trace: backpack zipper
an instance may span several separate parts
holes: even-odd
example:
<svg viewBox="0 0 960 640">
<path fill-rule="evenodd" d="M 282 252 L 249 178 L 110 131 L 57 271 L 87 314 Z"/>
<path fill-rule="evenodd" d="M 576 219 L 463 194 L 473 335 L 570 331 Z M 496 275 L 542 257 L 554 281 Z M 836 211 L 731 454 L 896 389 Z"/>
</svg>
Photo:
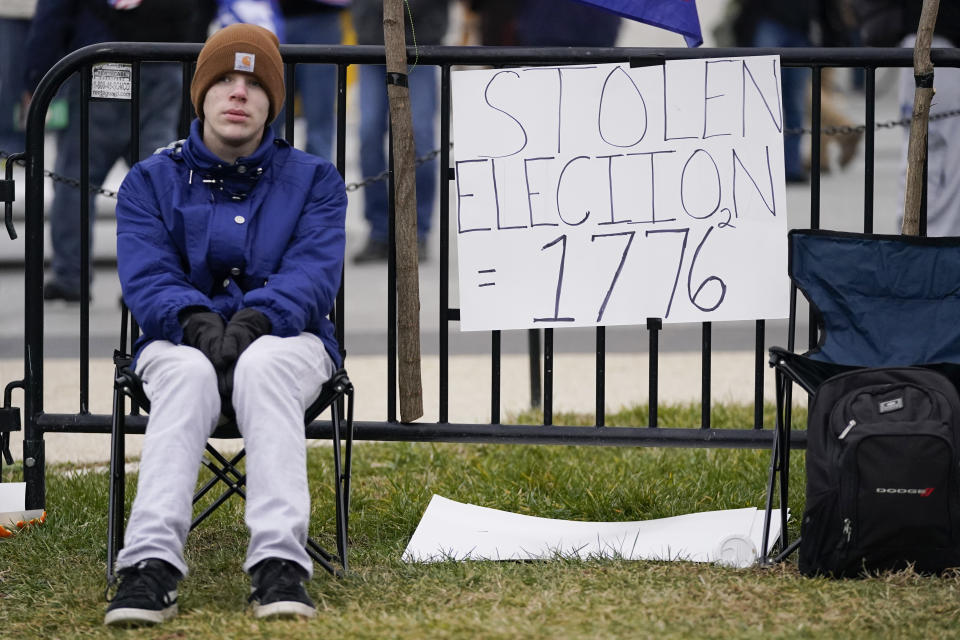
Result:
<svg viewBox="0 0 960 640">
<path fill-rule="evenodd" d="M 843 431 L 839 435 L 837 439 L 842 440 L 846 437 L 856 424 L 856 420 L 851 419 L 846 426 Z"/>
</svg>

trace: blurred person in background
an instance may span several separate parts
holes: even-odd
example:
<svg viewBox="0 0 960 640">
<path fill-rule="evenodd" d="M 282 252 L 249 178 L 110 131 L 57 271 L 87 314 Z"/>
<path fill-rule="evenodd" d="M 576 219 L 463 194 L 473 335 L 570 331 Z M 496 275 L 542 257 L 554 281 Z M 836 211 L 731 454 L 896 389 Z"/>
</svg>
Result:
<svg viewBox="0 0 960 640">
<path fill-rule="evenodd" d="M 960 236 L 960 146 L 956 143 L 960 138 L 960 117 L 946 117 L 930 120 L 928 129 L 927 232 L 930 236 Z M 922 5 L 918 0 L 853 0 L 863 43 L 868 46 L 889 46 L 914 47 Z M 935 94 L 930 111 L 931 116 L 960 109 L 960 68 L 936 68 L 934 79 Z M 931 47 L 960 47 L 960 6 L 955 2 L 941 2 Z M 912 119 L 915 90 L 915 83 L 912 67 L 900 70 L 899 87 L 900 118 Z M 899 206 L 899 215 L 902 220 L 906 173 L 906 154 L 909 137 L 909 126 L 904 129 Z"/>
<path fill-rule="evenodd" d="M 852 13 L 847 0 L 799 0 L 788 3 L 772 3 L 759 0 L 734 0 L 729 3 L 725 18 L 715 31 L 719 46 L 749 46 L 773 48 L 823 46 L 828 47 L 850 46 Z M 784 138 L 784 165 L 787 183 L 804 183 L 808 181 L 811 161 L 802 151 L 802 134 L 797 132 L 803 128 L 810 110 L 811 73 L 807 68 L 783 68 L 781 81 L 785 131 Z M 863 133 L 822 134 L 820 145 L 820 168 L 825 173 L 832 169 L 834 154 L 839 168 L 845 168 L 855 157 Z M 821 74 L 821 124 L 823 128 L 853 126 L 839 104 L 842 96 L 837 88 L 838 80 L 834 69 L 826 68 Z"/>
<path fill-rule="evenodd" d="M 297 144 L 309 153 L 329 159 L 333 159 L 335 134 L 337 66 L 328 64 L 301 64 L 296 66 L 296 89 L 300 99 L 300 111 L 307 123 L 306 145 Z M 344 9 L 349 6 L 350 0 L 280 0 L 287 44 L 321 44 L 334 45 L 342 43 L 341 23 Z M 281 113 L 276 123 L 277 131 L 283 134 L 285 114 Z M 294 105 L 291 98 L 289 109 Z"/>
<path fill-rule="evenodd" d="M 855 18 L 850 0 L 820 0 L 817 4 L 817 15 L 816 26 L 819 33 L 819 45 L 826 47 L 845 47 L 854 46 L 860 40 L 855 34 Z M 853 127 L 854 122 L 847 117 L 842 107 L 843 92 L 840 86 L 840 70 L 833 67 L 826 67 L 821 70 L 821 124 L 824 129 L 829 128 L 840 129 Z M 834 165 L 834 155 L 839 169 L 845 169 L 856 156 L 863 133 L 859 131 L 850 133 L 840 133 L 820 134 L 820 168 L 823 173 L 830 173 Z"/>
<path fill-rule="evenodd" d="M 579 3 L 572 0 L 521 0 L 516 10 L 516 36 L 518 45 L 535 47 L 548 46 L 611 47 L 615 45 L 621 22 L 621 18 L 614 13 Z"/>
<path fill-rule="evenodd" d="M 739 45 L 772 48 L 811 46 L 810 27 L 815 14 L 812 3 L 807 0 L 793 0 L 789 2 L 771 2 L 767 0 L 742 0 L 735 28 Z M 807 87 L 810 80 L 810 70 L 802 68 L 783 68 L 781 81 L 784 124 L 785 129 L 799 130 L 803 128 L 807 97 Z M 801 151 L 801 134 L 784 133 L 784 164 L 787 183 L 803 183 L 808 181 L 808 171 L 805 167 Z"/>
<path fill-rule="evenodd" d="M 364 177 L 378 176 L 387 168 L 386 142 L 388 127 L 389 106 L 385 81 L 385 67 L 378 65 L 361 65 L 359 69 L 360 107 L 360 156 L 361 172 Z M 419 159 L 435 150 L 435 119 L 438 106 L 438 85 L 437 70 L 434 66 L 418 65 L 407 70 L 413 126 L 415 153 Z M 382 180 L 366 186 L 364 190 L 364 214 L 369 226 L 369 235 L 363 248 L 352 257 L 355 264 L 387 261 L 389 249 L 388 242 L 389 227 L 387 182 Z M 449 0 L 409 0 L 405 13 L 406 42 L 408 47 L 442 44 L 449 25 Z M 427 260 L 427 239 L 431 227 L 437 181 L 437 161 L 433 159 L 416 168 L 417 228 L 420 260 Z M 358 44 L 383 45 L 383 0 L 353 0 L 351 10 Z"/>
<path fill-rule="evenodd" d="M 120 5 L 117 0 L 38 0 L 26 43 L 26 87 L 30 94 L 45 73 L 67 54 L 88 45 L 110 41 L 174 42 L 185 40 L 191 32 L 193 2 L 186 0 L 128 0 Z M 54 186 L 54 199 L 49 213 L 53 254 L 52 275 L 44 283 L 44 300 L 81 301 L 81 248 L 84 233 L 90 240 L 92 262 L 92 232 L 95 215 L 93 194 L 88 194 L 90 206 L 90 225 L 81 229 L 81 190 L 58 180 Z M 140 88 L 140 158 L 176 139 L 180 111 L 181 77 L 179 65 L 171 63 L 149 63 L 142 66 Z M 89 102 L 89 178 L 92 185 L 102 184 L 113 165 L 121 158 L 132 164 L 138 157 L 127 157 L 129 144 L 129 102 L 125 100 L 101 100 Z M 54 171 L 61 176 L 78 178 L 81 173 L 79 77 L 72 77 L 61 90 L 67 97 L 69 119 L 67 128 L 59 133 Z"/>
<path fill-rule="evenodd" d="M 470 37 L 486 46 L 557 46 L 610 47 L 615 45 L 622 19 L 616 14 L 571 0 L 469 0 L 466 6 L 470 23 L 476 25 L 480 35 Z"/>
<path fill-rule="evenodd" d="M 0 150 L 8 154 L 24 150 L 24 137 L 20 107 L 21 99 L 25 89 L 24 67 L 21 61 L 21 55 L 36 5 L 36 0 L 5 0 L 0 6 Z"/>
</svg>

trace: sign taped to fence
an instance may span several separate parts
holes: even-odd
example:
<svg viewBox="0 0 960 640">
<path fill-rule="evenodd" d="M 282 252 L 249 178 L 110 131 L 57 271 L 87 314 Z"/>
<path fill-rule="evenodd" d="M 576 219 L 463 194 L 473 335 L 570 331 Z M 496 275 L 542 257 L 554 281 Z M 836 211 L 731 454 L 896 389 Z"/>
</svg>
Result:
<svg viewBox="0 0 960 640">
<path fill-rule="evenodd" d="M 91 97 L 105 99 L 128 100 L 132 99 L 132 65 L 128 63 L 101 63 L 93 66 L 91 72 Z"/>
<path fill-rule="evenodd" d="M 624 64 L 608 64 L 458 71 L 453 74 L 453 125 L 461 322 L 462 330 L 641 324 L 651 317 L 670 322 L 687 322 L 784 318 L 788 310 L 786 190 L 783 163 L 783 116 L 778 55 L 739 58 L 668 61 L 662 66 L 632 68 Z"/>
</svg>

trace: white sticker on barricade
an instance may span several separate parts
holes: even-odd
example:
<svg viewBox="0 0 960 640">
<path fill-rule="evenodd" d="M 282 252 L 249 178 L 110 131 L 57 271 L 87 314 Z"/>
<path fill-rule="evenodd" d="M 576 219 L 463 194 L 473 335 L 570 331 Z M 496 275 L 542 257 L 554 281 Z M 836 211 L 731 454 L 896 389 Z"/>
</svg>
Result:
<svg viewBox="0 0 960 640">
<path fill-rule="evenodd" d="M 93 66 L 91 72 L 91 98 L 126 100 L 130 100 L 132 96 L 132 65 L 127 63 L 102 63 Z"/>
<path fill-rule="evenodd" d="M 787 317 L 789 291 L 786 267 L 787 221 L 779 56 L 670 61 L 661 66 L 633 68 L 620 64 L 458 71 L 453 74 L 453 127 L 455 166 L 454 229 L 458 237 L 461 325 L 464 330 L 639 324 L 654 316 L 670 323 Z"/>
</svg>

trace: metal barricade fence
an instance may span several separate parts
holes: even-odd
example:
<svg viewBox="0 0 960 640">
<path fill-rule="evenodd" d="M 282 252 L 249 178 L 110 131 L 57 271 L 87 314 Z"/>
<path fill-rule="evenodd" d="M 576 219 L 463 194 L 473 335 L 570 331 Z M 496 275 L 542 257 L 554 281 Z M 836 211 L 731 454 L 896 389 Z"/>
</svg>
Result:
<svg viewBox="0 0 960 640">
<path fill-rule="evenodd" d="M 408 50 L 410 64 L 436 66 L 440 73 L 439 216 L 440 254 L 427 268 L 439 268 L 439 401 L 437 422 L 400 424 L 397 415 L 397 308 L 394 260 L 389 261 L 386 329 L 387 411 L 382 421 L 357 421 L 355 437 L 362 440 L 748 448 L 769 448 L 773 440 L 773 425 L 763 425 L 763 388 L 767 365 L 765 320 L 754 322 L 754 420 L 740 429 L 711 428 L 712 323 L 701 323 L 701 420 L 685 429 L 658 427 L 659 356 L 662 322 L 654 317 L 646 322 L 649 369 L 649 425 L 641 427 L 606 426 L 606 328 L 595 328 L 595 425 L 583 427 L 554 425 L 554 364 L 556 329 L 530 331 L 531 389 L 535 405 L 542 387 L 543 422 L 537 425 L 501 424 L 501 331 L 490 331 L 490 423 L 483 424 L 450 423 L 450 334 L 456 331 L 461 309 L 450 307 L 450 228 L 451 68 L 455 66 L 524 66 L 626 62 L 634 66 L 661 65 L 667 60 L 780 54 L 782 67 L 804 67 L 812 70 L 811 135 L 810 228 L 821 227 L 819 160 L 821 71 L 832 66 L 865 70 L 863 128 L 865 152 L 863 231 L 872 232 L 874 217 L 874 136 L 876 125 L 876 73 L 879 67 L 912 67 L 912 49 L 612 49 L 455 47 L 434 46 Z M 24 292 L 25 316 L 24 378 L 7 384 L 0 430 L 12 428 L 11 389 L 23 387 L 23 477 L 27 484 L 26 508 L 40 508 L 45 504 L 44 433 L 110 433 L 110 417 L 89 412 L 90 367 L 89 242 L 82 243 L 83 288 L 78 327 L 80 359 L 79 406 L 75 413 L 44 412 L 44 309 L 42 295 L 44 261 L 44 122 L 46 111 L 60 86 L 77 71 L 81 79 L 81 157 L 88 158 L 89 135 L 87 118 L 91 93 L 91 70 L 94 63 L 129 63 L 133 88 L 139 87 L 141 62 L 168 61 L 181 64 L 183 82 L 181 134 L 185 136 L 192 111 L 187 90 L 200 44 L 103 43 L 72 52 L 48 72 L 35 91 L 27 124 Z M 294 67 L 298 64 L 331 63 L 338 67 L 335 165 L 344 176 L 346 157 L 347 69 L 351 65 L 384 64 L 383 47 L 282 45 L 288 95 L 294 95 Z M 139 149 L 140 103 L 135 89 L 130 100 L 130 150 Z M 935 66 L 960 67 L 958 50 L 933 50 Z M 337 299 L 337 337 L 342 343 L 349 318 L 343 313 L 345 282 Z M 329 423 L 317 422 L 308 428 L 308 437 L 329 438 Z M 144 416 L 133 416 L 127 422 L 129 433 L 142 433 L 146 423 Z M 81 228 L 85 228 L 91 214 L 88 198 L 81 198 Z M 285 125 L 289 140 L 293 141 L 294 111 L 287 108 Z M 79 178 L 81 185 L 89 185 L 89 170 L 85 160 Z M 790 325 L 781 342 L 793 344 L 796 327 Z M 805 447 L 804 432 L 793 434 L 793 447 Z M 809 341 L 814 342 L 816 329 L 811 322 Z M 361 401 L 368 389 L 359 389 Z"/>
</svg>

